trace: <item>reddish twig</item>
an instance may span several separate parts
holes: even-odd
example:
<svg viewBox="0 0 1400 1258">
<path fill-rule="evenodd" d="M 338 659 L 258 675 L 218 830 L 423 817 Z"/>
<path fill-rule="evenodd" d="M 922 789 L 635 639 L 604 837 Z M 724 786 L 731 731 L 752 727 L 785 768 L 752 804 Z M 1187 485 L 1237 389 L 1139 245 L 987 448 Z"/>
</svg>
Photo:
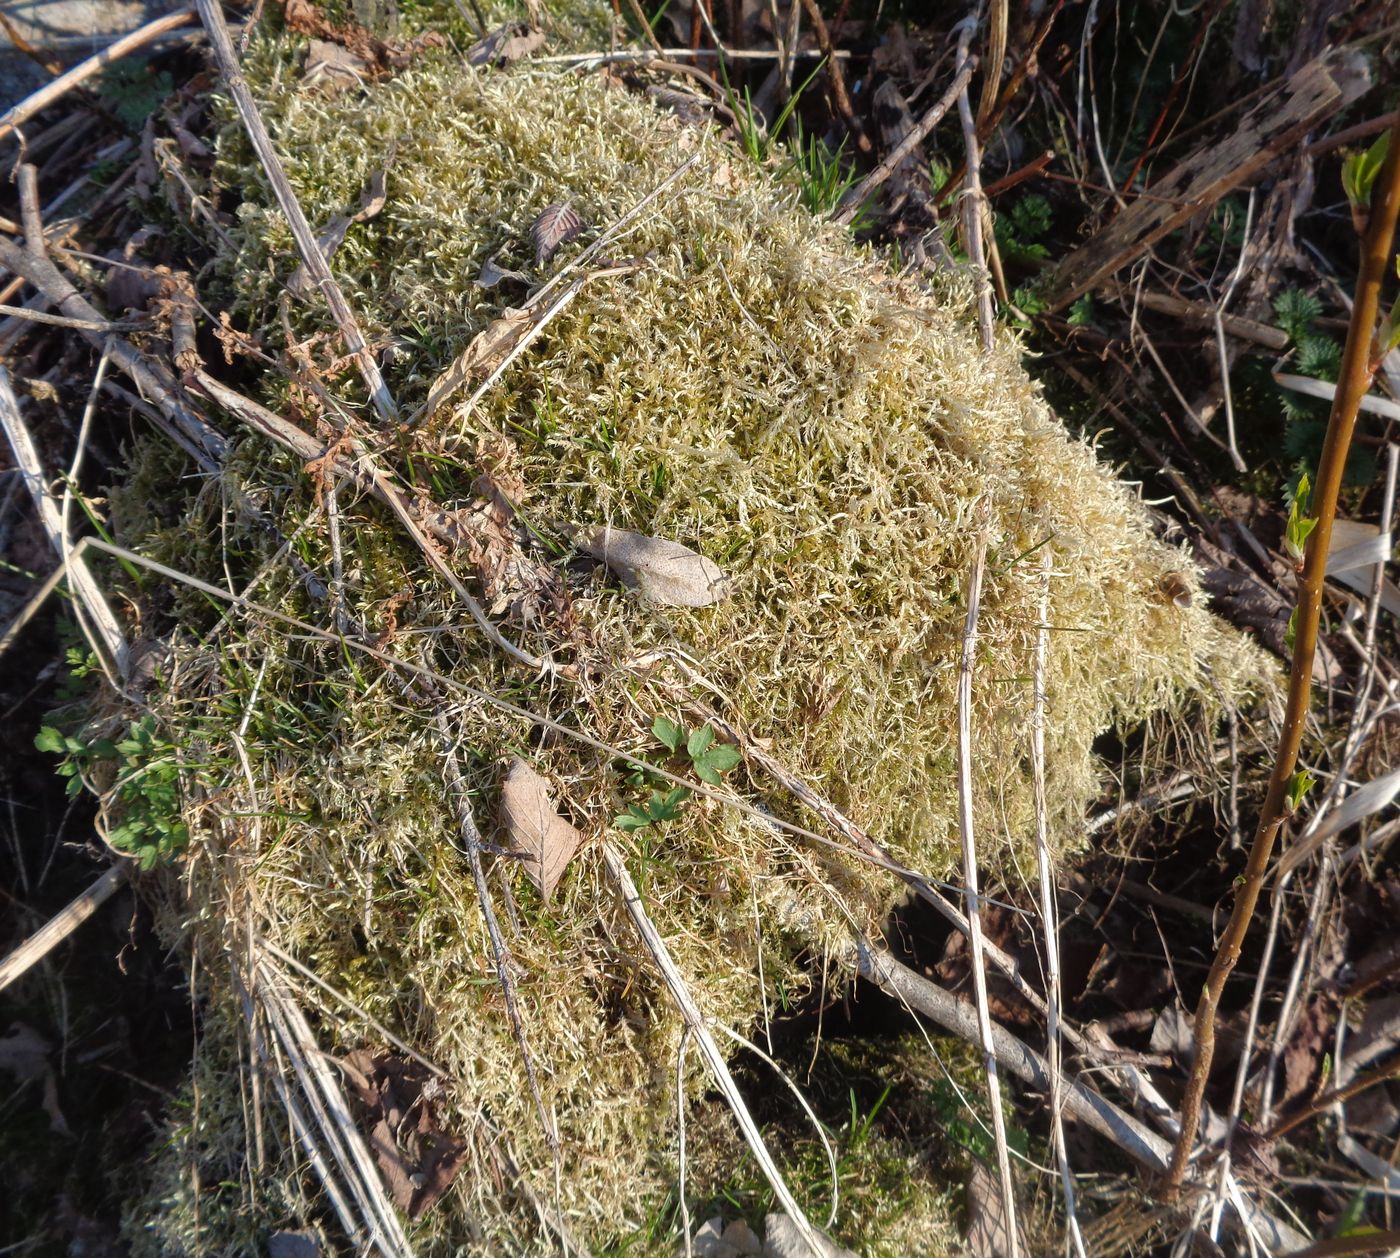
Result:
<svg viewBox="0 0 1400 1258">
<path fill-rule="evenodd" d="M 1160 108 L 1143 146 L 1131 170 L 1120 188 L 1120 192 L 1126 194 L 1132 187 L 1141 169 L 1151 152 L 1183 85 L 1195 68 L 1198 54 L 1206 33 L 1222 7 L 1224 0 L 1211 0 L 1198 25 L 1191 48 L 1182 63 Z"/>
<path fill-rule="evenodd" d="M 1383 1082 L 1400 1075 L 1400 1059 L 1393 1059 L 1339 1087 L 1319 1095 L 1297 1112 L 1279 1120 L 1264 1132 L 1264 1138 L 1271 1141 L 1276 1140 L 1334 1105 L 1348 1100 Z"/>
<path fill-rule="evenodd" d="M 1214 1050 L 1216 1013 L 1224 986 L 1236 964 L 1265 880 L 1276 837 L 1288 814 L 1287 793 L 1296 768 L 1310 702 L 1313 659 L 1316 650 L 1328 553 L 1342 476 L 1360 404 L 1380 363 L 1374 342 L 1382 283 L 1390 265 L 1392 240 L 1400 204 L 1400 116 L 1395 116 L 1389 153 L 1373 188 L 1368 228 L 1363 241 L 1355 301 L 1318 473 L 1312 508 L 1317 521 L 1307 543 L 1306 556 L 1298 582 L 1295 641 L 1285 716 L 1278 754 L 1230 919 L 1199 999 L 1194 1024 L 1195 1052 L 1181 1108 L 1181 1125 L 1168 1176 L 1167 1197 L 1176 1197 L 1185 1175 L 1195 1137 Z"/>
<path fill-rule="evenodd" d="M 856 142 L 857 149 L 863 154 L 870 154 L 873 150 L 871 142 L 856 116 L 846 86 L 840 60 L 836 55 L 830 32 L 815 0 L 802 0 L 803 6 L 812 24 L 819 48 L 826 60 L 826 65 L 836 106 Z"/>
</svg>

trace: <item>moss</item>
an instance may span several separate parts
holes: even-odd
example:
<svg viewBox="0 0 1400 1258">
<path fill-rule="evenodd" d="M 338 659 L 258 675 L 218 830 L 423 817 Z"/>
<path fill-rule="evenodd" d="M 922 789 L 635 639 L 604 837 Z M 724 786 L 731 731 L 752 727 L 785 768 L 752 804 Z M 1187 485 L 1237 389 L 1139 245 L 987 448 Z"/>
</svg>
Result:
<svg viewBox="0 0 1400 1258">
<path fill-rule="evenodd" d="M 691 156 L 699 159 L 607 252 L 644 260 L 628 273 L 594 278 L 469 414 L 461 404 L 383 441 L 386 461 L 433 467 L 432 492 L 446 507 L 470 504 L 474 473 L 506 457 L 538 554 L 568 590 L 570 619 L 506 625 L 526 647 L 577 669 L 574 680 L 528 674 L 493 652 L 380 507 L 341 495 L 339 524 L 350 609 L 409 660 L 423 648 L 442 673 L 632 755 L 657 753 L 649 727 L 683 689 L 717 704 L 911 866 L 937 877 L 956 868 L 955 686 L 966 577 L 983 530 L 989 547 L 976 680 L 976 803 L 985 865 L 1008 869 L 1033 832 L 1026 736 L 1043 552 L 1052 556 L 1048 729 L 1052 834 L 1066 848 L 1101 777 L 1091 746 L 1102 730 L 1195 705 L 1200 721 L 1262 681 L 1262 665 L 1199 606 L 1183 607 L 1164 590 L 1196 585 L 1186 554 L 1154 538 L 1143 507 L 1048 410 L 1007 336 L 984 355 L 969 324 L 966 284 L 915 284 L 810 215 L 734 150 L 596 78 L 537 67 L 479 73 L 443 56 L 365 92 L 329 97 L 298 85 L 295 44 L 263 40 L 245 62 L 297 192 L 313 224 L 354 203 L 373 170 L 390 167 L 383 214 L 352 229 L 333 265 L 374 344 L 394 351 L 389 384 L 407 414 L 459 350 L 521 294 L 474 283 L 488 257 L 529 266 L 528 225 L 547 204 L 568 200 L 597 228 L 615 222 Z M 537 1189 L 551 1183 L 551 1162 L 505 1017 L 433 727 L 366 661 L 247 614 L 200 634 L 164 701 L 167 719 L 197 732 L 210 766 L 190 823 L 203 840 L 186 876 L 193 930 L 216 945 L 251 910 L 261 937 L 289 952 L 448 1071 L 448 1110 L 464 1132 L 488 1115 Z M 521 1013 L 562 1144 L 562 1207 L 572 1226 L 598 1244 L 635 1232 L 674 1177 L 673 1069 L 682 1025 L 634 938 L 592 844 L 584 845 L 550 905 L 502 866 L 493 894 L 510 882 Z M 829 848 L 802 845 L 752 814 L 695 799 L 664 829 L 624 841 L 650 913 L 707 1016 L 737 1028 L 810 982 L 803 957 L 879 926 L 897 887 L 891 878 Z M 613 755 L 537 728 L 488 700 L 453 701 L 472 802 L 484 827 L 494 812 L 502 757 L 523 752 L 554 779 L 577 826 L 596 837 L 631 797 Z M 325 311 L 280 303 L 295 256 L 262 174 L 231 126 L 220 139 L 220 180 L 242 194 L 233 252 L 219 261 L 242 318 L 272 353 L 285 347 L 281 310 L 295 338 L 326 365 Z M 570 528 L 605 522 L 680 541 L 716 559 L 734 580 L 728 601 L 694 611 L 649 605 L 571 555 Z M 326 571 L 333 559 L 322 502 L 292 462 L 250 438 L 230 464 L 231 483 L 263 505 L 303 562 Z M 518 1238 L 529 1212 L 469 1177 L 417 1229 L 426 1246 L 476 1235 Z M 260 602 L 321 620 L 263 532 L 230 524 Z M 781 819 L 816 824 L 770 782 L 736 776 L 734 791 Z M 375 1040 L 361 1020 L 339 1013 L 320 1027 L 328 1051 Z M 873 1211 L 866 1243 L 897 1253 L 901 1221 Z M 326 371 L 349 414 L 365 412 L 343 363 Z M 185 567 L 223 582 L 213 547 L 186 552 Z M 281 406 L 303 396 L 269 373 L 262 397 Z M 587 246 L 587 235 L 560 251 L 555 268 Z"/>
</svg>

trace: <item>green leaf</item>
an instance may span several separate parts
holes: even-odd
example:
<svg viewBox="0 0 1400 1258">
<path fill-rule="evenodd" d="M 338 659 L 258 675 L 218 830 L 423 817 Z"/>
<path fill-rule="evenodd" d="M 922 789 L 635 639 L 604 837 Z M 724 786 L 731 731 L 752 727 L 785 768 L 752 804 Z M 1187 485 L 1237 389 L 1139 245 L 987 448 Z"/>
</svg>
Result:
<svg viewBox="0 0 1400 1258">
<path fill-rule="evenodd" d="M 1372 188 L 1388 153 L 1390 133 L 1387 127 L 1366 151 L 1349 155 L 1343 163 L 1342 174 L 1343 188 L 1350 204 L 1357 209 L 1364 209 L 1370 206 Z"/>
<path fill-rule="evenodd" d="M 1317 519 L 1308 516 L 1310 489 L 1309 477 L 1304 473 L 1300 478 L 1289 509 L 1284 540 L 1286 552 L 1297 562 L 1303 561 L 1307 539 L 1317 525 Z"/>
<path fill-rule="evenodd" d="M 43 726 L 35 737 L 34 742 L 36 749 L 53 754 L 63 754 L 66 749 L 64 737 L 57 729 L 47 726 Z"/>
<path fill-rule="evenodd" d="M 707 724 L 697 730 L 692 731 L 687 742 L 687 752 L 693 761 L 703 757 L 715 739 L 715 731 Z"/>
<path fill-rule="evenodd" d="M 634 832 L 644 828 L 650 824 L 650 818 L 644 815 L 639 815 L 629 808 L 627 812 L 616 815 L 613 822 L 615 827 L 627 832 Z"/>
<path fill-rule="evenodd" d="M 729 771 L 738 765 L 742 757 L 737 747 L 731 744 L 717 744 L 704 754 L 703 759 L 706 765 L 721 773 Z"/>
<path fill-rule="evenodd" d="M 1296 639 L 1298 609 L 1295 605 L 1291 613 L 1285 633 L 1285 645 L 1290 652 L 1294 647 Z"/>
<path fill-rule="evenodd" d="M 1273 303 L 1275 316 L 1279 326 L 1295 342 L 1301 341 L 1308 333 L 1312 323 L 1322 314 L 1322 304 L 1314 294 L 1298 288 L 1289 288 L 1278 294 Z"/>
<path fill-rule="evenodd" d="M 685 737 L 684 730 L 674 722 L 664 716 L 657 716 L 653 722 L 652 731 L 655 737 L 673 753 L 677 753 Z"/>
<path fill-rule="evenodd" d="M 1289 780 L 1287 787 L 1287 797 L 1290 812 L 1296 812 L 1305 797 L 1316 783 L 1316 779 L 1307 769 L 1296 771 Z"/>
<path fill-rule="evenodd" d="M 707 760 L 703 758 L 694 762 L 694 769 L 700 780 L 710 785 L 717 786 L 721 785 L 723 780 L 719 772 Z"/>
</svg>

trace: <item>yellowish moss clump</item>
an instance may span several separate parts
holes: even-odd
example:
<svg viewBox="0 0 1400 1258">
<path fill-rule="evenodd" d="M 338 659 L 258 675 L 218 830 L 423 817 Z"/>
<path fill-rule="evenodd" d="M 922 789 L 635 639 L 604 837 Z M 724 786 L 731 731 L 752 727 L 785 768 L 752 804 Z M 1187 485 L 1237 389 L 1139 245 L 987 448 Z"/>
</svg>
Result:
<svg viewBox="0 0 1400 1258">
<path fill-rule="evenodd" d="M 375 170 L 388 169 L 383 213 L 353 227 L 333 263 L 406 415 L 473 336 L 526 296 L 522 284 L 478 285 L 486 260 L 544 279 L 692 158 L 697 160 L 603 252 L 640 265 L 592 279 L 470 412 L 453 405 L 387 444 L 383 460 L 449 508 L 470 505 L 482 450 L 507 463 L 535 554 L 566 588 L 572 620 L 503 624 L 511 638 L 579 672 L 574 679 L 533 675 L 494 651 L 379 507 L 338 497 L 350 610 L 415 662 L 422 644 L 441 671 L 616 749 L 660 759 L 650 723 L 690 693 L 738 724 L 915 870 L 944 877 L 956 869 L 955 685 L 967 576 L 982 535 L 989 551 L 975 683 L 976 810 L 985 865 L 1014 862 L 1033 833 L 1027 738 L 1043 553 L 1051 555 L 1047 735 L 1053 836 L 1067 846 L 1100 779 L 1091 744 L 1102 731 L 1194 703 L 1232 702 L 1262 670 L 1201 608 L 1188 558 L 1154 538 L 1142 505 L 1053 415 L 1023 370 L 1012 338 L 980 351 L 963 288 L 898 279 L 714 134 L 689 128 L 600 77 L 553 68 L 476 71 L 444 57 L 366 91 L 332 95 L 302 85 L 292 45 L 263 44 L 247 63 L 292 182 L 313 225 L 352 208 Z M 242 617 L 217 640 L 221 661 L 169 695 L 170 716 L 200 728 L 208 762 L 191 883 L 200 931 L 235 951 L 250 912 L 259 931 L 449 1072 L 448 1115 L 462 1132 L 487 1115 L 536 1189 L 550 1196 L 551 1162 L 503 1009 L 474 884 L 460 847 L 436 729 L 370 663 Z M 706 1014 L 738 1029 L 808 982 L 799 954 L 839 949 L 852 930 L 876 931 L 898 885 L 889 875 L 712 800 L 691 799 L 676 820 L 629 838 L 610 824 L 638 792 L 615 756 L 478 700 L 454 702 L 453 717 L 479 823 L 492 834 L 503 757 L 522 754 L 550 777 L 585 842 L 549 905 L 505 864 L 491 879 L 518 963 L 521 1013 L 562 1147 L 562 1206 L 572 1228 L 599 1245 L 640 1225 L 674 1180 L 674 1071 L 681 1024 L 614 895 L 596 849 L 604 832 L 624 847 L 652 917 Z M 241 192 L 236 255 L 223 258 L 241 316 L 273 351 L 284 341 L 277 300 L 297 260 L 265 182 L 231 127 L 222 140 L 222 180 Z M 677 541 L 713 558 L 732 579 L 732 596 L 711 608 L 651 605 L 572 552 L 571 529 L 606 523 Z M 324 504 L 287 458 L 251 441 L 237 458 L 237 489 L 265 504 L 306 563 L 331 568 Z M 468 1174 L 422 1226 L 426 1238 L 518 1235 L 529 1208 Z M 592 227 L 536 272 L 527 230 L 543 208 L 569 201 Z M 773 780 L 738 771 L 726 787 L 767 815 L 818 826 Z M 370 1027 L 329 1003 L 321 1026 L 327 1050 L 378 1042 Z M 262 598 L 332 624 L 287 575 L 273 575 Z M 288 308 L 299 338 L 330 326 L 320 307 Z M 362 394 L 347 374 L 338 389 L 372 431 Z M 285 383 L 268 377 L 264 400 L 286 401 Z"/>
</svg>

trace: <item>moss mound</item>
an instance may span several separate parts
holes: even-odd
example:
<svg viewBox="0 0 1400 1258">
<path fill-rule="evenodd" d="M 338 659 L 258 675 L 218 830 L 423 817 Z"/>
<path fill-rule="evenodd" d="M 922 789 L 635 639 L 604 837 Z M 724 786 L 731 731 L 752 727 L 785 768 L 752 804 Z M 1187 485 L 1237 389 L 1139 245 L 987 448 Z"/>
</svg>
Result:
<svg viewBox="0 0 1400 1258">
<path fill-rule="evenodd" d="M 613 818 L 649 795 L 616 750 L 691 774 L 650 732 L 658 716 L 694 728 L 691 697 L 753 737 L 916 871 L 956 876 L 955 687 L 967 576 L 982 532 L 989 546 L 975 684 L 976 806 L 985 865 L 1009 871 L 1033 833 L 1027 738 L 1043 552 L 1052 555 L 1047 733 L 1053 834 L 1067 845 L 1101 779 L 1092 740 L 1109 728 L 1236 699 L 1263 674 L 1258 659 L 1203 611 L 1187 557 L 1153 537 L 1144 508 L 1046 408 L 1008 336 L 985 355 L 975 341 L 964 288 L 896 277 L 716 136 L 689 128 L 599 77 L 540 67 L 478 72 L 444 56 L 368 90 L 331 95 L 303 84 L 294 43 L 255 45 L 246 67 L 311 223 L 351 210 L 377 170 L 388 170 L 383 212 L 353 226 L 332 263 L 408 415 L 459 351 L 527 296 L 522 282 L 477 283 L 488 262 L 537 282 L 561 270 L 691 158 L 695 161 L 587 265 L 599 269 L 470 409 L 465 389 L 427 421 L 373 437 L 379 461 L 441 507 L 497 522 L 512 566 L 486 594 L 503 632 L 556 669 L 532 673 L 493 648 L 382 507 L 341 485 L 329 523 L 326 481 L 262 440 L 249 437 L 230 461 L 221 495 L 204 492 L 142 545 L 223 586 L 227 569 L 252 601 L 332 626 L 295 571 L 342 572 L 345 610 L 391 652 L 475 690 L 445 692 L 469 800 L 490 843 L 506 760 L 520 755 L 545 775 L 583 841 L 549 902 L 503 857 L 489 881 L 516 963 L 520 1015 L 560 1145 L 559 1205 L 577 1235 L 600 1246 L 634 1233 L 675 1187 L 675 1065 L 682 1023 L 604 873 L 597 838 L 620 844 L 652 918 L 707 1017 L 742 1030 L 808 984 L 809 959 L 879 926 L 900 884 L 888 873 L 769 824 L 822 825 L 771 779 L 740 765 L 721 787 L 749 810 L 693 795 L 669 821 L 625 834 Z M 185 636 L 160 703 L 172 727 L 196 731 L 199 786 L 189 801 L 195 851 L 178 900 L 214 984 L 210 1048 L 238 1061 L 236 983 L 251 987 L 250 943 L 294 958 L 354 1003 L 356 1011 L 290 971 L 330 1053 L 383 1042 L 369 1015 L 443 1069 L 442 1122 L 477 1147 L 489 1129 L 542 1200 L 553 1198 L 553 1163 L 505 1012 L 435 723 L 370 660 L 242 610 L 213 622 L 204 601 L 180 595 Z M 263 377 L 261 400 L 301 421 L 377 431 L 319 308 L 283 298 L 296 255 L 264 179 L 232 125 L 221 139 L 221 179 L 243 199 L 223 266 L 240 320 L 292 369 Z M 682 543 L 725 570 L 730 596 L 710 607 L 666 607 L 622 586 L 572 542 L 603 523 Z M 418 1228 L 421 1243 L 546 1247 L 531 1208 L 479 1155 Z M 164 1246 L 208 1250 L 238 1243 L 195 1222 L 174 1196 L 142 1206 Z M 537 268 L 528 229 L 547 206 L 568 202 L 590 226 Z M 247 500 L 273 517 L 295 560 L 237 514 Z M 295 1143 L 267 1133 L 276 1174 L 297 1180 Z M 210 1142 L 202 1181 L 229 1183 Z M 447 557 L 465 573 L 482 558 L 470 546 Z M 706 1081 L 694 1052 L 686 1068 L 693 1095 Z M 319 395 L 303 368 L 311 361 L 331 384 Z M 943 1218 L 941 1188 L 929 1188 L 929 1213 Z M 497 699 L 555 722 L 544 729 Z M 878 1252 L 881 1236 L 845 1237 Z"/>
</svg>

